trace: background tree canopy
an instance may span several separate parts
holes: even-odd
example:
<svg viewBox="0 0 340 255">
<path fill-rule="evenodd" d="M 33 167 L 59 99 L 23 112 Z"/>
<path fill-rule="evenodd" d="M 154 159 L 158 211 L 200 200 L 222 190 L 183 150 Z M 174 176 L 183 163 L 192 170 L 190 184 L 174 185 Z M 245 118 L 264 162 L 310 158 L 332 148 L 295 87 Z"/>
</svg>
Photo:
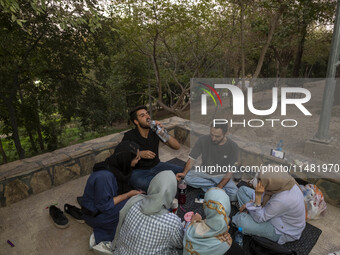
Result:
<svg viewBox="0 0 340 255">
<path fill-rule="evenodd" d="M 62 145 L 61 135 L 66 125 L 73 121 L 81 124 L 82 132 L 89 130 L 102 130 L 117 122 L 126 120 L 128 109 L 134 106 L 147 103 L 151 96 L 153 104 L 173 114 L 180 116 L 190 103 L 189 96 L 190 78 L 195 77 L 281 77 L 325 77 L 336 4 L 336 0 L 255 0 L 203 1 L 183 0 L 179 1 L 161 0 L 116 0 L 112 1 L 78 0 L 0 0 L 0 73 L 0 151 L 4 162 L 8 161 L 6 153 L 9 148 L 15 146 L 16 154 L 11 160 L 58 148 Z M 24 139 L 30 145 L 25 150 L 22 144 Z"/>
</svg>

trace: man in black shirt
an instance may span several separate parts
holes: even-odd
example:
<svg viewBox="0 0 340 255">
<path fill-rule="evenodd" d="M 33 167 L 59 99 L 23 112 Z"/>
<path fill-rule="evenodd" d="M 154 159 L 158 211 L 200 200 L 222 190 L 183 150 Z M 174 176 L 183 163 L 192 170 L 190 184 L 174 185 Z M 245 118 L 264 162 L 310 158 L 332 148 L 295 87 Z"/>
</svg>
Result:
<svg viewBox="0 0 340 255">
<path fill-rule="evenodd" d="M 227 136 L 228 127 L 227 124 L 210 126 L 210 135 L 207 135 L 200 137 L 189 154 L 189 158 L 182 173 L 177 173 L 175 178 L 179 179 L 185 176 L 185 181 L 191 186 L 195 188 L 200 188 L 205 192 L 212 187 L 217 187 L 225 190 L 230 198 L 230 201 L 237 201 L 236 193 L 238 189 L 232 178 L 232 171 L 229 171 L 231 167 L 236 167 L 238 163 L 239 149 L 237 144 L 229 138 Z M 193 163 L 201 154 L 202 158 L 202 162 L 201 166 L 195 166 L 195 169 L 192 169 Z"/>
<path fill-rule="evenodd" d="M 135 166 L 130 178 L 130 183 L 132 187 L 146 191 L 152 178 L 160 172 L 166 170 L 172 170 L 175 174 L 183 171 L 183 168 L 169 163 L 160 162 L 158 148 L 160 139 L 155 132 L 150 129 L 150 117 L 146 106 L 138 106 L 130 112 L 130 119 L 135 124 L 136 128 L 129 131 L 124 134 L 123 140 L 133 141 L 139 145 L 141 158 L 137 165 Z M 171 148 L 177 150 L 180 148 L 180 144 L 174 137 L 170 136 L 168 140 L 164 143 Z M 160 122 L 156 120 L 156 124 L 161 126 Z"/>
</svg>

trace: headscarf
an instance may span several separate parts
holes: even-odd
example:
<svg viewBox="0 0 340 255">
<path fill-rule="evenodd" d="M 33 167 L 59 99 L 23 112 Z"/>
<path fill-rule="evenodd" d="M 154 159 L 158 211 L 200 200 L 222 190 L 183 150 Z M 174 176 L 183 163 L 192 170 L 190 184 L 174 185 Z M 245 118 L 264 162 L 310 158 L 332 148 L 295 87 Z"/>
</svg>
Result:
<svg viewBox="0 0 340 255">
<path fill-rule="evenodd" d="M 206 219 L 203 221 L 190 224 L 185 234 L 183 242 L 184 247 L 183 251 L 183 255 L 190 254 L 213 255 L 221 255 L 227 252 L 230 247 L 228 243 L 221 241 L 218 237 L 226 232 L 228 232 L 230 208 L 230 202 L 229 197 L 224 190 L 217 188 L 211 188 L 206 193 L 204 199 L 204 211 L 206 215 Z"/>
<path fill-rule="evenodd" d="M 161 172 L 154 177 L 151 181 L 146 195 L 141 194 L 133 197 L 129 199 L 125 205 L 120 211 L 119 218 L 119 222 L 116 231 L 115 237 L 112 243 L 112 248 L 114 248 L 119 237 L 120 229 L 130 208 L 137 202 L 141 201 L 141 213 L 148 215 L 162 215 L 168 213 L 171 206 L 172 202 L 176 195 L 177 189 L 177 183 L 175 175 L 172 171 L 168 170 Z"/>
<path fill-rule="evenodd" d="M 136 157 L 139 146 L 135 142 L 127 141 L 121 141 L 115 149 L 114 153 L 104 161 L 108 170 L 112 172 L 115 176 L 117 181 L 118 187 L 118 194 L 122 194 L 132 189 L 127 186 L 132 172 L 131 161 Z"/>
<path fill-rule="evenodd" d="M 289 190 L 296 184 L 297 184 L 295 180 L 292 176 L 285 172 L 261 172 L 258 177 L 261 181 L 265 191 L 264 193 L 262 205 L 265 206 L 267 202 L 268 202 L 272 195 L 285 191 Z"/>
</svg>

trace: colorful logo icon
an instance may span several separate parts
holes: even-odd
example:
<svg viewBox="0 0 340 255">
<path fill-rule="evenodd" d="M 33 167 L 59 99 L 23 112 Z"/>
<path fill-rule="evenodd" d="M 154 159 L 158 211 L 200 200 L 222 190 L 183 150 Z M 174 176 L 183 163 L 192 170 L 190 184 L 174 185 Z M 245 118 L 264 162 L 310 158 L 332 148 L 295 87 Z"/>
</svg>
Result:
<svg viewBox="0 0 340 255">
<path fill-rule="evenodd" d="M 216 90 L 208 84 L 203 83 L 201 82 L 197 82 L 200 84 L 211 90 L 217 97 L 222 107 L 222 102 L 220 97 Z M 200 89 L 207 93 L 211 97 L 215 104 L 216 107 L 217 105 L 216 101 L 214 97 L 210 91 L 204 88 L 200 87 Z"/>
</svg>

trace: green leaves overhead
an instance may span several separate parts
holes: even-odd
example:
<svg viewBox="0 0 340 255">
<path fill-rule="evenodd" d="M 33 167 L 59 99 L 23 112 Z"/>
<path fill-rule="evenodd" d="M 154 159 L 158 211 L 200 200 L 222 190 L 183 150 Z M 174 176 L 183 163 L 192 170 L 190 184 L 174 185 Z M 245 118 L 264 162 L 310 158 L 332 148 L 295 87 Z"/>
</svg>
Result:
<svg viewBox="0 0 340 255">
<path fill-rule="evenodd" d="M 334 18 L 335 0 L 231 0 L 227 1 L 165 0 L 73 0 L 0 0 L 0 123 L 2 132 L 11 133 L 18 155 L 25 157 L 20 141 L 27 133 L 34 149 L 37 142 L 40 148 L 56 148 L 60 131 L 65 123 L 72 119 L 80 120 L 85 130 L 94 130 L 104 128 L 118 121 L 126 121 L 128 109 L 136 105 L 148 103 L 150 97 L 153 105 L 180 116 L 190 103 L 189 85 L 191 77 L 237 77 L 257 74 L 263 77 L 287 77 L 307 75 L 321 76 L 325 73 L 331 32 L 329 28 Z"/>
</svg>

